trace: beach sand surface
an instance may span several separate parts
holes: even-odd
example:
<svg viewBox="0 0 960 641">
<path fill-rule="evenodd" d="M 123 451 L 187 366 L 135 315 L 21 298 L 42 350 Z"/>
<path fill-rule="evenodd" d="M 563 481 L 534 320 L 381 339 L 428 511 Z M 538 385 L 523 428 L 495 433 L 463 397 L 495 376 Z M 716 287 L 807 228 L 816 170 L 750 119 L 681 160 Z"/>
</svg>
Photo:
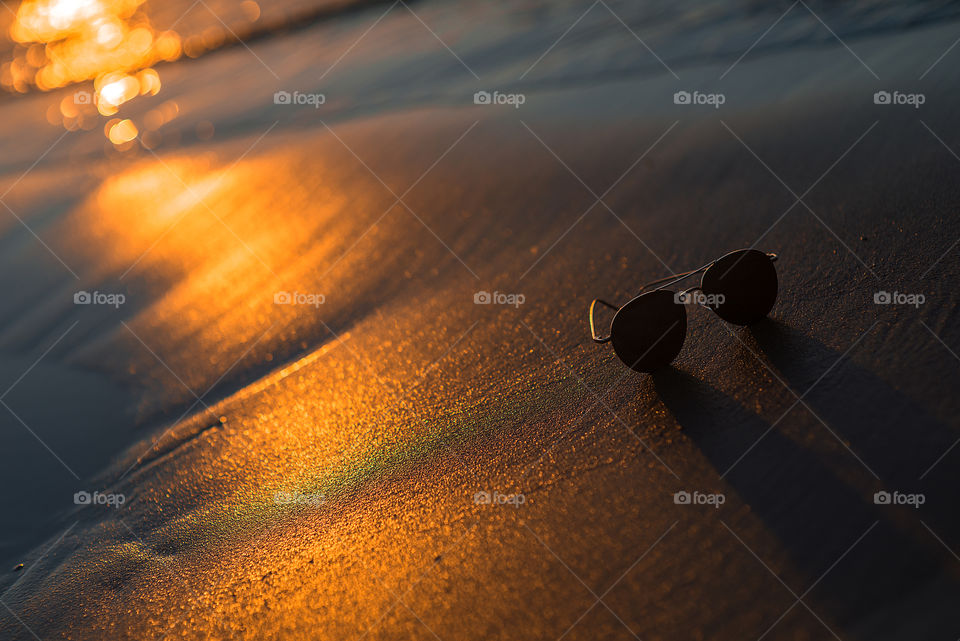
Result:
<svg viewBox="0 0 960 641">
<path fill-rule="evenodd" d="M 46 104 L 68 93 L 23 96 L 3 104 L 5 218 L 0 216 L 0 334 L 4 471 L 0 636 L 5 639 L 429 639 L 823 639 L 956 639 L 960 626 L 960 519 L 956 513 L 958 424 L 957 217 L 960 195 L 954 52 L 930 67 L 956 41 L 960 22 L 930 10 L 925 21 L 877 17 L 872 23 L 797 7 L 746 57 L 736 60 L 783 10 L 648 26 L 639 14 L 625 26 L 599 3 L 551 49 L 589 3 L 469 6 L 430 2 L 378 7 L 159 69 L 165 85 L 153 104 L 175 100 L 181 112 L 158 149 L 117 152 L 97 130 L 64 134 L 44 123 Z M 589 337 L 586 311 L 592 297 L 625 303 L 643 283 L 753 245 L 778 254 L 779 297 L 769 319 L 747 329 L 728 325 L 705 309 L 689 307 L 687 342 L 673 366 L 652 376 L 633 373 Z M 873 104 L 875 91 L 923 92 L 923 107 Z M 323 106 L 273 104 L 275 90 L 325 93 Z M 722 92 L 721 106 L 674 104 L 677 91 Z M 476 90 L 523 94 L 523 105 L 475 105 Z M 77 491 L 124 495 L 121 507 L 73 504 Z M 125 295 L 122 306 L 73 304 L 77 291 Z M 921 506 L 876 504 L 880 491 L 924 495 Z M 676 504 L 681 491 L 723 495 L 722 506 Z M 923 304 L 875 304 L 877 292 L 923 294 Z M 478 292 L 496 293 L 518 304 L 476 304 Z M 842 29 L 840 42 L 817 17 Z"/>
</svg>

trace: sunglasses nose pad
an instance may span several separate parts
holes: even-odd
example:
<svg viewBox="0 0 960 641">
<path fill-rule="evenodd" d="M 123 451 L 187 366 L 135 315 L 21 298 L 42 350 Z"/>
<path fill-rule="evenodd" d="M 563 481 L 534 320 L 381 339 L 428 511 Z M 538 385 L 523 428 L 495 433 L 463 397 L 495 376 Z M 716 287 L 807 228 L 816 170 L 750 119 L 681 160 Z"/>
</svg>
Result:
<svg viewBox="0 0 960 641">
<path fill-rule="evenodd" d="M 720 317 L 728 322 L 739 325 L 746 325 L 759 321 L 769 313 L 775 303 L 778 291 L 778 279 L 772 258 L 765 253 L 755 250 L 741 250 L 722 257 L 705 272 L 702 281 L 702 293 L 716 301 L 711 307 Z"/>
<path fill-rule="evenodd" d="M 627 366 L 639 372 L 649 373 L 670 364 L 681 350 L 686 334 L 686 312 L 684 304 L 676 300 L 674 291 L 659 290 L 643 294 L 632 300 L 617 312 L 611 325 L 611 340 L 615 353 Z"/>
</svg>

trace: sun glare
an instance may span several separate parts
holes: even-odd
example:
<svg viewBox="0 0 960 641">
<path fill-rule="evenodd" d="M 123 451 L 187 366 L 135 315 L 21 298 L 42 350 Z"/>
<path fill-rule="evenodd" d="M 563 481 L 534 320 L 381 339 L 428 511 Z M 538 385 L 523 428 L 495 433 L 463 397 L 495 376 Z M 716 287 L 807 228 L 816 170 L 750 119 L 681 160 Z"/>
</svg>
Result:
<svg viewBox="0 0 960 641">
<path fill-rule="evenodd" d="M 140 8 L 145 0 L 26 0 L 18 10 L 9 34 L 14 41 L 25 46 L 35 43 L 45 45 L 38 50 L 28 46 L 27 51 L 35 51 L 32 55 L 17 56 L 4 67 L 1 80 L 4 85 L 17 91 L 24 91 L 32 85 L 44 90 L 95 78 L 110 72 L 135 72 L 161 61 L 178 59 L 182 52 L 179 35 L 172 31 L 156 32 Z"/>
<path fill-rule="evenodd" d="M 139 96 L 157 94 L 161 88 L 160 75 L 152 67 L 162 62 L 171 62 L 185 56 L 194 58 L 227 42 L 225 31 L 215 24 L 201 32 L 184 38 L 174 30 L 155 30 L 145 10 L 146 0 L 25 0 L 18 9 L 8 34 L 15 44 L 11 58 L 0 64 L 0 87 L 11 92 L 25 93 L 33 89 L 48 91 L 73 84 L 93 82 L 93 92 L 79 88 L 74 94 L 47 109 L 47 121 L 73 131 L 95 129 L 98 116 L 114 117 L 125 103 Z M 146 148 L 153 148 L 161 138 L 156 130 L 173 116 L 152 110 L 146 116 L 151 121 L 142 123 L 150 140 L 140 140 Z M 240 8 L 247 22 L 254 22 L 260 18 L 260 5 L 253 0 L 243 0 Z"/>
<path fill-rule="evenodd" d="M 145 0 L 27 0 L 19 7 L 9 35 L 17 45 L 13 59 L 0 66 L 0 83 L 5 89 L 23 93 L 34 87 L 45 91 L 75 83 L 94 80 L 94 92 L 85 99 L 83 90 L 74 95 L 75 109 L 61 109 L 48 112 L 48 119 L 54 122 L 58 110 L 62 115 L 61 124 L 68 129 L 89 128 L 87 120 L 95 116 L 94 107 L 101 116 L 113 116 L 124 103 L 140 95 L 155 95 L 161 88 L 160 76 L 151 66 L 159 62 L 176 60 L 184 53 L 180 37 L 175 31 L 156 31 L 141 8 Z M 130 132 L 126 128 L 123 138 Z"/>
</svg>

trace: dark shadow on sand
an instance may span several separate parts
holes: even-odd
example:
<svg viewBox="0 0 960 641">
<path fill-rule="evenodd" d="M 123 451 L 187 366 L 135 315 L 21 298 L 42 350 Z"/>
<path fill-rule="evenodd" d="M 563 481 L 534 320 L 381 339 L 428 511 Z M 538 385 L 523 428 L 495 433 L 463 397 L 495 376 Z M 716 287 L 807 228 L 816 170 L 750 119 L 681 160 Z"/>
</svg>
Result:
<svg viewBox="0 0 960 641">
<path fill-rule="evenodd" d="M 960 514 L 953 507 L 960 486 L 960 474 L 947 458 L 930 469 L 960 436 L 960 431 L 938 421 L 919 404 L 847 356 L 811 389 L 821 375 L 844 355 L 778 320 L 766 319 L 746 330 L 754 337 L 765 361 L 791 388 L 810 408 L 841 439 L 879 476 L 885 489 L 906 492 L 922 492 L 927 496 L 922 519 L 953 540 L 960 536 Z M 808 412 L 798 405 L 793 412 Z M 833 438 L 821 424 L 825 437 Z"/>
<path fill-rule="evenodd" d="M 853 638 L 850 627 L 873 614 L 907 600 L 906 595 L 919 591 L 943 573 L 943 558 L 930 542 L 909 534 L 901 519 L 907 508 L 874 505 L 872 495 L 850 487 L 816 453 L 785 435 L 783 422 L 771 429 L 769 423 L 714 387 L 673 367 L 653 375 L 654 385 L 664 403 L 719 474 L 724 474 L 750 446 L 763 437 L 726 477 L 727 482 L 775 536 L 792 562 L 791 569 L 783 569 L 781 578 L 800 596 L 812 585 L 876 522 L 875 526 L 850 553 L 837 563 L 804 600 L 845 639 Z M 960 580 L 949 583 L 955 588 L 953 599 L 960 594 Z M 823 429 L 811 416 L 806 422 Z M 942 623 L 952 629 L 959 621 Z M 769 638 L 782 638 L 773 630 Z M 851 456 L 850 465 L 860 466 Z"/>
</svg>

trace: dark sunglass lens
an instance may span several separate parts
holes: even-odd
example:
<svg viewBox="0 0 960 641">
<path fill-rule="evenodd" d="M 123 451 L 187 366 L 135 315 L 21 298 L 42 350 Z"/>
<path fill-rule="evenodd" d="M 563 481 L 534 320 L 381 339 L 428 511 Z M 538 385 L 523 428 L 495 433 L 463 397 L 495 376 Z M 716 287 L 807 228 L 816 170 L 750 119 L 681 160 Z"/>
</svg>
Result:
<svg viewBox="0 0 960 641">
<path fill-rule="evenodd" d="M 773 307 L 778 293 L 778 280 L 773 261 L 765 253 L 751 249 L 734 252 L 721 258 L 704 273 L 702 284 L 703 294 L 715 297 L 717 301 L 723 301 L 709 306 L 723 319 L 733 324 L 744 325 L 753 323 L 765 317 Z"/>
<path fill-rule="evenodd" d="M 676 302 L 672 291 L 660 290 L 644 294 L 634 299 L 618 311 L 611 325 L 611 341 L 616 354 L 627 365 L 638 372 L 652 372 L 669 364 L 677 356 L 684 342 L 686 331 L 686 313 L 684 305 Z"/>
</svg>

